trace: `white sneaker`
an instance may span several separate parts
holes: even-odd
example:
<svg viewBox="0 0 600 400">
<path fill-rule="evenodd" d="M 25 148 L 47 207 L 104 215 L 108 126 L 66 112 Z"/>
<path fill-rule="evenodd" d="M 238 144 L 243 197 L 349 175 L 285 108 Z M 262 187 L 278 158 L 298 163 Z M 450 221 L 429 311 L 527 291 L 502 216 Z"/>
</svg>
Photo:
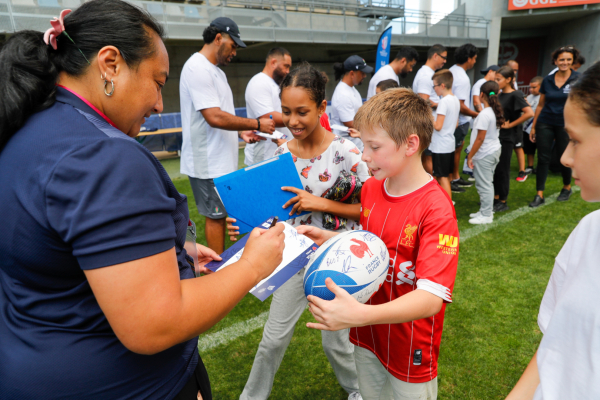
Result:
<svg viewBox="0 0 600 400">
<path fill-rule="evenodd" d="M 467 180 L 473 182 L 474 182 L 477 180 L 473 177 L 469 176 Z"/>
<path fill-rule="evenodd" d="M 481 212 L 479 211 L 475 213 L 472 213 L 470 214 L 470 218 L 476 218 L 480 216 L 481 216 Z"/>
<path fill-rule="evenodd" d="M 363 399 L 360 393 L 358 392 L 353 392 L 349 394 L 348 400 L 363 400 Z"/>
<path fill-rule="evenodd" d="M 480 215 L 478 216 L 473 218 L 469 220 L 469 223 L 478 225 L 479 224 L 489 224 L 493 222 L 493 216 L 487 217 Z"/>
</svg>

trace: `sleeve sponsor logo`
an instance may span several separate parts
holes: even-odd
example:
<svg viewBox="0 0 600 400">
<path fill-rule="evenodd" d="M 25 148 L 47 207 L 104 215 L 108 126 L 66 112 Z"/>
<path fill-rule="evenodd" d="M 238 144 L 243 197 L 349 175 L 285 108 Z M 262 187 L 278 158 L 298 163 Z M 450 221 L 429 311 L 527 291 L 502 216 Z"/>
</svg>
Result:
<svg viewBox="0 0 600 400">
<path fill-rule="evenodd" d="M 451 236 L 449 235 L 439 234 L 439 245 L 436 247 L 439 249 L 445 254 L 456 255 L 458 250 L 458 237 Z"/>
</svg>

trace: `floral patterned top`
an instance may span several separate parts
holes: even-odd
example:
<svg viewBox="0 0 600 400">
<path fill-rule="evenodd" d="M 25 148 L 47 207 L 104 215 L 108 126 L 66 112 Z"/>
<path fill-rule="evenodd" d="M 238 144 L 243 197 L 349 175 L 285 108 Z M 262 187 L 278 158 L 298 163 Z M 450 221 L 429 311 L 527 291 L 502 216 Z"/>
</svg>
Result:
<svg viewBox="0 0 600 400">
<path fill-rule="evenodd" d="M 292 155 L 298 173 L 305 190 L 310 193 L 320 197 L 333 186 L 342 171 L 355 173 L 362 183 L 370 177 L 365 163 L 361 161 L 361 152 L 353 143 L 343 138 L 336 136 L 330 145 L 322 154 L 311 159 L 303 159 Z M 323 217 L 321 212 L 312 212 L 312 213 L 286 221 L 294 226 L 305 225 L 311 225 L 323 229 Z M 348 220 L 346 228 L 337 231 L 360 229 L 359 221 Z M 275 156 L 290 152 L 288 142 L 277 148 Z"/>
</svg>

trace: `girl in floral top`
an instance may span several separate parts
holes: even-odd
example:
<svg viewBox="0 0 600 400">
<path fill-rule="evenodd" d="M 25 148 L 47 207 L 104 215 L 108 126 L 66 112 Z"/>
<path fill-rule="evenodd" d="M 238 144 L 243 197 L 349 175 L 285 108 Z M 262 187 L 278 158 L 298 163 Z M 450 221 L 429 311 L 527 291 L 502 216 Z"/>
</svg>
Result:
<svg viewBox="0 0 600 400">
<path fill-rule="evenodd" d="M 325 96 L 326 76 L 305 62 L 288 75 L 281 84 L 282 115 L 284 123 L 293 135 L 293 139 L 278 148 L 274 155 L 291 153 L 304 190 L 291 187 L 282 188 L 297 194 L 282 207 L 293 205 L 288 222 L 295 226 L 310 224 L 320 228 L 329 227 L 341 231 L 359 228 L 360 198 L 355 196 L 356 201 L 353 205 L 348 199 L 355 184 L 360 186 L 369 176 L 366 164 L 361 161 L 361 153 L 353 143 L 337 136 L 322 127 L 319 121 L 327 106 Z M 266 399 L 270 394 L 274 377 L 292 337 L 295 325 L 307 305 L 303 287 L 304 268 L 274 293 L 269 315 L 250 375 L 240 399 Z M 360 399 L 352 346 L 349 341 L 348 330 L 333 332 L 322 331 L 322 345 L 340 384 L 349 394 L 349 399 Z M 228 227 L 230 236 L 238 235 L 237 227 L 233 226 L 234 220 L 228 219 Z M 345 194 L 341 192 L 339 178 L 345 182 Z M 307 215 L 293 217 L 304 211 L 312 211 Z"/>
</svg>

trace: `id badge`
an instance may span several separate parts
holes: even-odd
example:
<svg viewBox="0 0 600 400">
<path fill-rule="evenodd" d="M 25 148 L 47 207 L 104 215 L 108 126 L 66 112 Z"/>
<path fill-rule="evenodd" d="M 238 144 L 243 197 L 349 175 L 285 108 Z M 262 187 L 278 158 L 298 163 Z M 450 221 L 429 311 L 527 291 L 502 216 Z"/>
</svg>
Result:
<svg viewBox="0 0 600 400">
<path fill-rule="evenodd" d="M 189 257 L 193 258 L 193 264 L 192 266 L 195 272 L 195 276 L 198 277 L 200 276 L 199 267 L 198 256 L 196 244 L 196 227 L 193 221 L 189 220 L 188 225 L 186 232 L 186 240 L 184 245 L 184 249 L 185 249 Z"/>
</svg>

